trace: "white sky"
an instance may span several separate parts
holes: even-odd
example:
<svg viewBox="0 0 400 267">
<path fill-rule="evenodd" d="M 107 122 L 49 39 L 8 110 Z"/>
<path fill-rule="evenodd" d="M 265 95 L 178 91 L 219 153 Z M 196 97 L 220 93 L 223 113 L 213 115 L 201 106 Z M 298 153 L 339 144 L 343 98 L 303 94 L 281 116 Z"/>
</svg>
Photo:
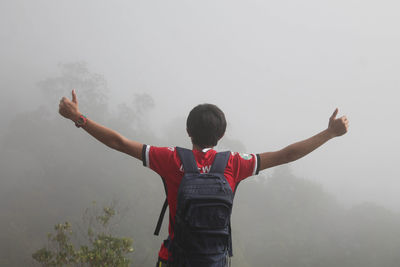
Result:
<svg viewBox="0 0 400 267">
<path fill-rule="evenodd" d="M 0 2 L 0 86 L 1 112 L 11 109 L 21 110 L 40 105 L 41 97 L 35 90 L 35 82 L 58 73 L 57 64 L 61 62 L 86 61 L 92 71 L 104 74 L 109 83 L 111 99 L 117 104 L 135 93 L 147 92 L 155 99 L 156 109 L 152 114 L 153 129 L 160 129 L 177 116 L 184 117 L 195 104 L 206 102 L 217 103 L 225 112 L 230 125 L 228 136 L 242 140 L 250 153 L 277 149 L 312 135 L 324 129 L 335 107 L 339 107 L 339 115 L 346 114 L 350 121 L 350 131 L 346 136 L 332 141 L 306 158 L 292 164 L 295 174 L 318 181 L 345 203 L 357 203 L 361 201 L 373 201 L 400 211 L 400 171 L 398 167 L 400 144 L 398 140 L 400 65 L 400 27 L 399 5 L 397 1 L 346 0 L 328 1 L 307 0 L 259 1 L 175 1 L 98 1 L 12 0 Z"/>
</svg>

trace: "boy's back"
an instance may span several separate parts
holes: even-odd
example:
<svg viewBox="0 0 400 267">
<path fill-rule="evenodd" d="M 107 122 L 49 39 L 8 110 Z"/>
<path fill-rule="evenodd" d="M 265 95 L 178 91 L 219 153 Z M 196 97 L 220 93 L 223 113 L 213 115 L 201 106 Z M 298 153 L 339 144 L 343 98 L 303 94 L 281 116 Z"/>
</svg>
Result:
<svg viewBox="0 0 400 267">
<path fill-rule="evenodd" d="M 143 146 L 143 164 L 153 170 L 161 176 L 166 186 L 167 196 L 170 214 L 169 236 L 172 240 L 174 237 L 173 226 L 175 222 L 175 218 L 177 201 L 177 195 L 180 183 L 184 173 L 183 170 L 181 161 L 175 148 L 167 147 L 157 147 L 146 145 Z M 240 181 L 250 176 L 258 174 L 259 164 L 258 155 L 250 154 L 242 154 L 233 152 L 230 156 L 225 170 L 224 175 L 232 190 L 234 192 L 237 185 Z M 201 151 L 197 150 L 192 150 L 200 173 L 207 173 L 209 172 L 217 152 L 212 149 L 205 149 Z M 166 247 L 163 243 L 159 252 L 159 257 L 164 261 L 168 261 L 168 251 Z"/>
</svg>

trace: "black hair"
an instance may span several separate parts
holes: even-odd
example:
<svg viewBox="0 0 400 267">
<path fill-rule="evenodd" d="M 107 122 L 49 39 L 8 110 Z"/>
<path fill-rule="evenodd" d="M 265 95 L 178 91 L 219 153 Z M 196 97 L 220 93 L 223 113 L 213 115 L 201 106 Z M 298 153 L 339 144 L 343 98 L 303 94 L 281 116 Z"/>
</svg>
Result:
<svg viewBox="0 0 400 267">
<path fill-rule="evenodd" d="M 192 143 L 202 148 L 216 146 L 218 142 L 223 136 L 225 132 L 227 123 L 225 117 L 224 113 L 215 105 L 211 104 L 200 104 L 192 109 L 189 114 L 187 120 L 186 124 L 187 128 L 187 132 L 192 139 Z"/>
</svg>

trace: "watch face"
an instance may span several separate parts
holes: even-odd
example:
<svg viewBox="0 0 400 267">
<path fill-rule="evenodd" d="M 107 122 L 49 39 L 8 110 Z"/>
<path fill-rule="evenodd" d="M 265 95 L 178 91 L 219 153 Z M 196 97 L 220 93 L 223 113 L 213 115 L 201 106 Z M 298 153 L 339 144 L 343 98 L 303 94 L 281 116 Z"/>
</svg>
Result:
<svg viewBox="0 0 400 267">
<path fill-rule="evenodd" d="M 80 117 L 77 122 L 77 124 L 81 125 L 84 124 L 84 119 L 81 117 Z"/>
</svg>

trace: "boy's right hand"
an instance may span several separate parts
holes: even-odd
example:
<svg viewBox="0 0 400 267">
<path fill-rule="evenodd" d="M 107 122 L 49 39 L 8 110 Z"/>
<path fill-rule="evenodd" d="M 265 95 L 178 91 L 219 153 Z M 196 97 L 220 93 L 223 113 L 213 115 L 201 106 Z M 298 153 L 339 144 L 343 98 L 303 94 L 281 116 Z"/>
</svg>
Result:
<svg viewBox="0 0 400 267">
<path fill-rule="evenodd" d="M 75 122 L 78 118 L 79 118 L 80 114 L 78 106 L 77 96 L 76 95 L 75 90 L 72 90 L 72 101 L 67 98 L 68 97 L 63 97 L 60 101 L 59 108 L 59 112 L 62 116 L 71 120 Z"/>
</svg>

